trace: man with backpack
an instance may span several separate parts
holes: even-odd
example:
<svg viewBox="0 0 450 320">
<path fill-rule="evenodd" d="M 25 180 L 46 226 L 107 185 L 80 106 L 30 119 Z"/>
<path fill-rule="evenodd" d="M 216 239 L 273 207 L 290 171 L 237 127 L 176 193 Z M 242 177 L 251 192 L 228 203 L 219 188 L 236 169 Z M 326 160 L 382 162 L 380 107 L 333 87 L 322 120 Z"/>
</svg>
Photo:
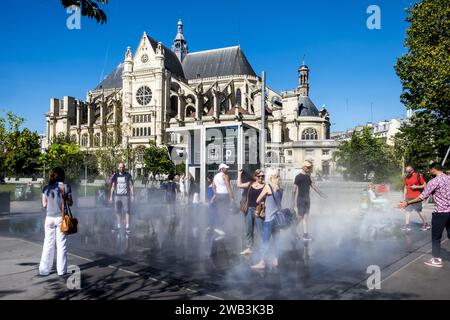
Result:
<svg viewBox="0 0 450 320">
<path fill-rule="evenodd" d="M 414 172 L 414 168 L 412 166 L 408 166 L 405 170 L 406 175 L 404 179 L 404 200 L 407 201 L 417 198 L 421 193 L 421 191 L 425 188 L 426 182 L 421 174 Z M 410 231 L 410 213 L 413 211 L 417 212 L 422 222 L 421 230 L 424 231 L 431 229 L 431 225 L 427 222 L 426 218 L 422 213 L 422 202 L 418 202 L 404 208 L 406 212 L 405 217 L 405 226 L 401 228 L 404 231 Z"/>
</svg>

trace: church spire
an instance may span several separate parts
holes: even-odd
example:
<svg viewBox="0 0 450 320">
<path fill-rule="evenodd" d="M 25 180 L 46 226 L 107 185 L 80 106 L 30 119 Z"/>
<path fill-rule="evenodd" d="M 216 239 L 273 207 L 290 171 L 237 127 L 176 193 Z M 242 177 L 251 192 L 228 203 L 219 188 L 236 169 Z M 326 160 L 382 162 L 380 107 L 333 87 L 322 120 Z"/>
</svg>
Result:
<svg viewBox="0 0 450 320">
<path fill-rule="evenodd" d="M 299 80 L 297 89 L 301 96 L 309 96 L 309 68 L 305 65 L 304 61 L 300 67 L 299 66 L 298 73 L 298 78 Z"/>
<path fill-rule="evenodd" d="M 177 25 L 178 27 L 178 31 L 173 43 L 172 48 L 172 50 L 176 55 L 180 61 L 181 63 L 187 54 L 188 53 L 188 49 L 186 41 L 183 34 L 183 24 L 180 18 Z"/>
</svg>

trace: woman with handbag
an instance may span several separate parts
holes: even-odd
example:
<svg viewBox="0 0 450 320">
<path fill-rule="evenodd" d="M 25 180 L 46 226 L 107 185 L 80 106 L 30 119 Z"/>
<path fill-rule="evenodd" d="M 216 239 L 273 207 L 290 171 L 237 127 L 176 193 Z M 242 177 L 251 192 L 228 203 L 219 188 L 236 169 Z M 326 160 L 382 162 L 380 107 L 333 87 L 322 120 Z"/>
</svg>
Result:
<svg viewBox="0 0 450 320">
<path fill-rule="evenodd" d="M 283 193 L 283 189 L 280 188 L 280 179 L 278 169 L 274 168 L 269 168 L 267 171 L 267 179 L 268 183 L 264 187 L 256 202 L 258 203 L 264 202 L 265 204 L 264 221 L 262 227 L 262 236 L 261 259 L 257 264 L 250 267 L 253 269 L 265 269 L 269 252 L 270 240 L 272 240 L 273 250 L 273 258 L 272 263 L 275 268 L 279 266 L 277 246 L 278 230 L 274 216 L 275 212 L 279 210 L 279 206 L 278 204 L 282 202 Z"/>
<path fill-rule="evenodd" d="M 55 167 L 49 173 L 49 181 L 48 185 L 44 187 L 42 195 L 42 206 L 46 209 L 45 230 L 45 237 L 43 246 L 43 250 L 39 267 L 39 275 L 44 276 L 49 275 L 53 265 L 55 249 L 57 254 L 57 274 L 62 277 L 67 271 L 67 235 L 60 230 L 63 219 L 62 214 L 68 214 L 67 206 L 72 206 L 73 202 L 71 188 L 69 184 L 64 184 L 65 174 L 63 168 Z"/>
<path fill-rule="evenodd" d="M 239 254 L 244 255 L 252 254 L 252 250 L 254 245 L 254 240 L 255 228 L 259 234 L 261 232 L 263 220 L 255 216 L 256 201 L 265 186 L 264 179 L 264 172 L 258 168 L 254 173 L 254 177 L 244 181 L 246 172 L 241 169 L 238 173 L 237 187 L 245 189 L 242 196 L 241 209 L 244 215 L 244 219 L 246 236 L 246 249 Z"/>
</svg>

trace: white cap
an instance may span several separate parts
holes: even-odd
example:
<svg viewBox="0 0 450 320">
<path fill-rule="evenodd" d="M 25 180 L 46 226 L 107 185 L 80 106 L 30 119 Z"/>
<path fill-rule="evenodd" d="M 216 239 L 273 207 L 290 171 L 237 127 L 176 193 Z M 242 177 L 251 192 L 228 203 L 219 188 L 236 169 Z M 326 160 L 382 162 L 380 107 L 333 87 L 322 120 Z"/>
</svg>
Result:
<svg viewBox="0 0 450 320">
<path fill-rule="evenodd" d="M 226 168 L 224 169 L 228 169 L 229 167 L 229 166 L 223 163 L 219 165 L 218 171 L 221 171 L 219 170 Z"/>
</svg>

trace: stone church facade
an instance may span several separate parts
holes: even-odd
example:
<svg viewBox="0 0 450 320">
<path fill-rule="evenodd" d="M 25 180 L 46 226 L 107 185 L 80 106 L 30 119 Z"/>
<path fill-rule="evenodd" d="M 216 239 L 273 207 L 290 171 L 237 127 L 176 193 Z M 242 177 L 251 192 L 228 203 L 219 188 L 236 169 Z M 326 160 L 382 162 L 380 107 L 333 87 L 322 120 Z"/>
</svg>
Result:
<svg viewBox="0 0 450 320">
<path fill-rule="evenodd" d="M 240 46 L 195 52 L 189 52 L 182 25 L 181 19 L 178 23 L 178 31 L 170 49 L 149 36 L 144 32 L 136 49 L 127 48 L 123 62 L 96 87 L 88 91 L 85 102 L 67 96 L 62 99 L 51 98 L 50 110 L 46 115 L 46 135 L 49 142 L 60 133 L 70 136 L 84 150 L 92 150 L 114 145 L 130 146 L 136 150 L 146 147 L 150 138 L 158 144 L 178 142 L 172 133 L 167 132 L 167 128 L 186 127 L 218 123 L 225 124 L 240 121 L 257 128 L 260 128 L 261 110 L 261 78 L 257 76 Z M 317 172 L 326 175 L 333 174 L 332 154 L 337 144 L 330 138 L 330 119 L 326 109 L 318 110 L 309 97 L 309 68 L 303 64 L 298 70 L 298 85 L 293 91 L 279 93 L 266 86 L 266 109 L 267 153 L 273 148 L 277 153 L 275 164 L 285 168 L 286 178 L 291 178 L 304 160 L 312 160 Z M 141 160 L 138 156 L 135 164 L 136 174 L 143 174 Z"/>
</svg>

